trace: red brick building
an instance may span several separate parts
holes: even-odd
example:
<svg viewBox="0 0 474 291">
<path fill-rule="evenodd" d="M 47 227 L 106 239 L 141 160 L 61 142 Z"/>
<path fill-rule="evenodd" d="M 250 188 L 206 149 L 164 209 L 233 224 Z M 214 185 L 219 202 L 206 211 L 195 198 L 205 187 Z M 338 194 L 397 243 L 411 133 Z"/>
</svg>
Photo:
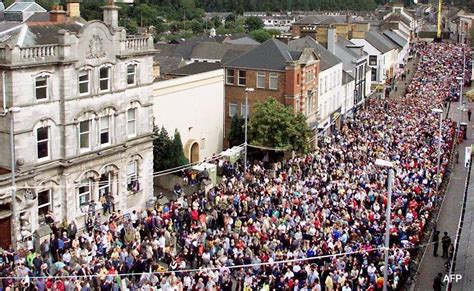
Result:
<svg viewBox="0 0 474 291">
<path fill-rule="evenodd" d="M 312 48 L 306 48 L 301 51 L 292 51 L 282 42 L 271 38 L 257 47 L 224 64 L 225 74 L 225 136 L 227 136 L 230 129 L 231 119 L 235 113 L 245 117 L 245 88 L 254 88 L 255 92 L 249 92 L 249 118 L 251 119 L 254 105 L 258 102 L 262 102 L 271 96 L 285 105 L 293 108 L 295 113 L 300 111 L 307 116 L 307 120 L 311 128 L 316 126 L 316 120 L 319 72 L 320 72 L 320 61 L 319 57 Z"/>
</svg>

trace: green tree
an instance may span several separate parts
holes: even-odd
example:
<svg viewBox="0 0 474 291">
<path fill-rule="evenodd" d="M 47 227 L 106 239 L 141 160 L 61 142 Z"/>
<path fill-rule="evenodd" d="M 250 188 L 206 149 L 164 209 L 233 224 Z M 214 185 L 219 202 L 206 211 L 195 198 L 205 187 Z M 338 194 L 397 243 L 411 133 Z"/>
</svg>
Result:
<svg viewBox="0 0 474 291">
<path fill-rule="evenodd" d="M 178 132 L 176 131 L 173 139 L 171 139 L 168 133 L 164 127 L 160 129 L 155 127 L 155 137 L 153 141 L 154 165 L 154 171 L 160 171 L 172 168 L 186 164 L 187 161 L 184 156 L 183 149 L 180 136 Z"/>
<path fill-rule="evenodd" d="M 268 147 L 286 148 L 302 153 L 307 152 L 310 148 L 310 140 L 312 133 L 306 122 L 306 118 L 300 113 L 295 115 L 290 107 L 286 107 L 270 96 L 265 102 L 260 102 L 255 105 L 248 129 L 249 140 L 251 144 Z"/>
<path fill-rule="evenodd" d="M 260 30 L 255 30 L 250 33 L 251 37 L 257 41 L 261 43 L 264 42 L 269 39 L 273 37 L 272 36 L 267 30 L 263 29 L 258 29 Z"/>
<path fill-rule="evenodd" d="M 230 130 L 228 136 L 228 140 L 230 144 L 231 148 L 233 146 L 241 145 L 240 144 L 244 143 L 245 136 L 244 127 L 245 122 L 244 118 L 240 118 L 236 113 L 232 118 L 231 121 L 231 125 Z"/>
<path fill-rule="evenodd" d="M 201 20 L 194 19 L 188 24 L 191 29 L 192 30 L 194 34 L 198 34 L 203 32 L 204 30 L 203 22 L 201 18 Z"/>
<path fill-rule="evenodd" d="M 264 25 L 264 23 L 261 18 L 254 16 L 250 16 L 245 19 L 245 25 L 248 30 L 248 31 L 252 31 L 256 30 L 263 29 Z"/>
<path fill-rule="evenodd" d="M 225 20 L 227 22 L 232 22 L 236 21 L 237 18 L 235 14 L 234 13 L 230 13 L 229 16 L 228 14 Z"/>
<path fill-rule="evenodd" d="M 180 135 L 177 129 L 176 128 L 174 135 L 171 146 L 171 157 L 174 167 L 179 167 L 177 166 L 185 165 L 188 161 L 184 155 L 182 142 L 181 139 Z"/>
<path fill-rule="evenodd" d="M 211 19 L 212 24 L 213 22 L 214 28 L 218 28 L 222 23 L 221 24 L 221 19 L 217 16 L 213 16 Z"/>
</svg>

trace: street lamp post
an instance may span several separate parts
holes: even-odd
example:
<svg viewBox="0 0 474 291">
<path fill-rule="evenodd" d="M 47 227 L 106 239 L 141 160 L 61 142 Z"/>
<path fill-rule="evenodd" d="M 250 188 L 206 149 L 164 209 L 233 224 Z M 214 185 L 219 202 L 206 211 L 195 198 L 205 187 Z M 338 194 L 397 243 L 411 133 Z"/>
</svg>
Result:
<svg viewBox="0 0 474 291">
<path fill-rule="evenodd" d="M 248 138 L 247 134 L 248 128 L 248 115 L 249 111 L 248 104 L 248 93 L 254 91 L 254 88 L 246 88 L 245 91 L 245 123 L 244 128 L 245 126 L 244 133 L 244 141 L 245 145 L 244 152 L 244 172 L 248 171 L 247 170 L 247 158 Z"/>
<path fill-rule="evenodd" d="M 383 291 L 388 291 L 388 271 L 389 267 L 388 265 L 390 242 L 390 236 L 391 214 L 391 205 L 392 189 L 394 181 L 395 172 L 393 163 L 386 160 L 378 159 L 374 162 L 376 166 L 384 168 L 388 168 L 388 177 L 387 194 L 386 219 L 385 239 L 384 246 L 384 278 Z"/>
<path fill-rule="evenodd" d="M 438 142 L 437 161 L 437 173 L 436 186 L 437 190 L 439 190 L 440 182 L 440 172 L 441 156 L 441 152 L 442 132 L 442 116 L 443 110 L 438 108 L 431 109 L 433 113 L 439 114 L 439 131 Z"/>
</svg>

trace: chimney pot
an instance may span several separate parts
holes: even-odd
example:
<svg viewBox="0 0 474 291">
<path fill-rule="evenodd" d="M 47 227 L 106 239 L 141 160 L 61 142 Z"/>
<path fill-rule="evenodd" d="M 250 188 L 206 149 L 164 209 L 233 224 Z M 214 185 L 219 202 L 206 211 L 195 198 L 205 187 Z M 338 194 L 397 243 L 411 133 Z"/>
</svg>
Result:
<svg viewBox="0 0 474 291">
<path fill-rule="evenodd" d="M 53 4 L 52 9 L 50 12 L 50 21 L 53 22 L 57 23 L 61 23 L 65 22 L 66 18 L 66 13 L 63 9 L 63 6 L 59 5 L 54 5 Z"/>
</svg>

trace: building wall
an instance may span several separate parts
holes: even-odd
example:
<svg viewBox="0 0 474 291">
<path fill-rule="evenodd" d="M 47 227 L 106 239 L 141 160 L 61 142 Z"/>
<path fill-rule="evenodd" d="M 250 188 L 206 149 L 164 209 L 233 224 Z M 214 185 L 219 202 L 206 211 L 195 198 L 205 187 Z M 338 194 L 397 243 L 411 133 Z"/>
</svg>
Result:
<svg viewBox="0 0 474 291">
<path fill-rule="evenodd" d="M 154 124 L 159 127 L 164 127 L 171 136 L 176 128 L 180 133 L 186 156 L 189 158 L 189 152 L 190 148 L 195 141 L 199 144 L 199 155 L 200 161 L 222 151 L 224 118 L 224 71 L 221 69 L 214 71 L 168 80 L 153 83 L 153 114 L 155 118 Z"/>
<path fill-rule="evenodd" d="M 384 83 L 386 78 L 385 60 L 385 56 L 368 42 L 364 39 L 356 38 L 351 39 L 351 40 L 354 44 L 363 46 L 364 51 L 369 55 L 369 62 L 370 60 L 370 56 L 375 56 L 377 57 L 377 61 L 376 65 L 370 65 L 370 63 L 366 64 L 369 66 L 376 69 L 377 71 L 376 81 L 373 83 Z M 371 79 L 371 74 L 370 77 Z"/>
<path fill-rule="evenodd" d="M 265 73 L 265 88 L 259 88 L 256 86 L 257 70 L 246 70 L 247 77 L 245 86 L 237 86 L 238 73 L 238 69 L 228 68 L 235 71 L 235 79 L 234 85 L 229 85 L 225 80 L 225 104 L 224 109 L 225 123 L 224 138 L 226 139 L 229 132 L 232 116 L 229 115 L 229 108 L 231 103 L 237 103 L 237 114 L 244 117 L 246 112 L 241 110 L 244 105 L 245 107 L 245 88 L 254 88 L 256 91 L 248 93 L 249 112 L 250 119 L 254 107 L 256 103 L 266 101 L 269 97 L 273 97 L 280 103 L 285 104 L 285 98 L 287 89 L 286 86 L 286 76 L 284 71 L 275 72 L 265 71 L 260 71 Z M 268 89 L 269 79 L 269 73 L 278 73 L 278 90 Z"/>
<path fill-rule="evenodd" d="M 354 80 L 353 80 L 341 86 L 344 88 L 342 89 L 344 96 L 342 111 L 342 113 L 346 116 L 351 113 L 354 107 L 354 94 L 355 84 Z"/>
<path fill-rule="evenodd" d="M 343 106 L 344 100 L 344 94 L 342 84 L 342 62 L 334 66 L 329 68 L 321 72 L 319 78 L 319 92 L 318 105 L 320 121 L 319 124 L 319 128 L 327 129 L 330 124 L 329 120 L 332 113 L 339 108 Z"/>
<path fill-rule="evenodd" d="M 76 220 L 81 228 L 88 207 L 79 203 L 79 193 L 85 179 L 90 187 L 90 195 L 85 197 L 85 202 L 94 202 L 98 211 L 102 208 L 99 202 L 99 187 L 107 185 L 115 198 L 116 209 L 129 210 L 143 207 L 153 196 L 152 176 L 153 172 L 152 123 L 153 41 L 151 37 L 126 39 L 124 30 L 113 34 L 104 23 L 96 21 L 86 24 L 78 35 L 62 34 L 60 38 L 63 44 L 56 55 L 49 55 L 51 59 L 15 58 L 15 47 L 12 53 L 3 55 L 11 58 L 0 63 L 22 64 L 14 66 L 1 66 L 0 71 L 5 72 L 6 82 L 7 107 L 20 107 L 20 112 L 14 114 L 15 140 L 19 217 L 12 217 L 12 221 L 20 221 L 12 230 L 19 240 L 29 235 L 40 226 L 38 211 L 38 199 L 26 199 L 24 194 L 30 190 L 36 194 L 46 189 L 52 192 L 51 208 L 58 222 Z M 48 157 L 39 159 L 37 149 L 37 129 L 48 127 Z M 9 151 L 9 115 L 0 119 L 0 141 L 5 152 Z M 0 204 L 11 204 L 9 176 L 0 178 Z M 80 149 L 79 130 L 81 121 L 88 121 L 90 126 L 88 149 Z M 47 77 L 47 99 L 37 100 L 35 85 L 37 77 Z M 79 94 L 79 71 L 89 71 L 89 94 Z M 100 144 L 100 117 L 108 117 L 109 144 Z M 100 68 L 109 67 L 109 90 L 101 93 L 99 77 Z M 136 165 L 137 169 L 133 180 L 138 180 L 139 186 L 133 189 L 128 185 L 133 179 L 127 178 L 129 165 Z M 133 65 L 135 69 L 135 84 L 127 84 L 127 65 Z M 10 168 L 10 156 L 0 158 L 0 167 Z M 129 117 L 129 110 L 136 110 L 134 119 Z M 102 174 L 107 175 L 108 180 L 99 182 Z"/>
</svg>

